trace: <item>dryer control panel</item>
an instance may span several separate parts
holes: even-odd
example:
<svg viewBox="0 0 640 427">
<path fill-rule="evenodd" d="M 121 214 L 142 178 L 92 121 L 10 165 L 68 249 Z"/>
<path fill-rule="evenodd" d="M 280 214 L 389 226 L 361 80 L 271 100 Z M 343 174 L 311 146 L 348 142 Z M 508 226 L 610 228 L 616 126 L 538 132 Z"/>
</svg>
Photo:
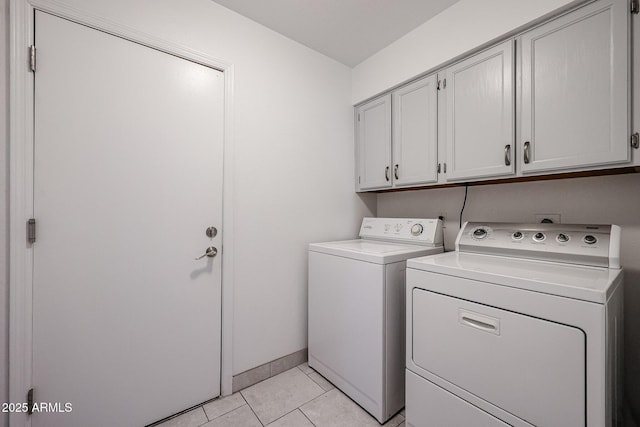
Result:
<svg viewBox="0 0 640 427">
<path fill-rule="evenodd" d="M 443 242 L 442 220 L 438 219 L 421 219 L 399 218 L 378 218 L 364 217 L 359 235 L 364 239 L 391 241 L 396 242 L 410 244 L 432 246 L 441 246 Z"/>
<path fill-rule="evenodd" d="M 615 225 L 583 225 L 549 224 L 487 223 L 467 222 L 459 232 L 456 242 L 456 251 L 487 254 L 601 267 L 620 268 L 619 254 L 621 228 Z"/>
</svg>

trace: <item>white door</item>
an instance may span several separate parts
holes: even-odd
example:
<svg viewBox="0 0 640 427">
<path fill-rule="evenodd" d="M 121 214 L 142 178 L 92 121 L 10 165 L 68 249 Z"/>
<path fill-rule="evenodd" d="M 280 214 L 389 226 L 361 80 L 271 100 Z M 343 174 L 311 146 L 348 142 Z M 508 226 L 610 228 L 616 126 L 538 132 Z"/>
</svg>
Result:
<svg viewBox="0 0 640 427">
<path fill-rule="evenodd" d="M 437 79 L 435 74 L 394 91 L 392 95 L 393 131 L 394 186 L 410 186 L 437 182 L 437 172 L 436 168 L 438 157 L 437 145 L 438 141 L 437 114 Z"/>
<path fill-rule="evenodd" d="M 521 47 L 522 77 L 521 143 L 520 165 L 524 173 L 559 170 L 627 162 L 630 157 L 628 109 L 629 95 L 629 55 L 628 34 L 629 22 L 628 1 L 613 0 L 594 3 L 523 34 Z"/>
<path fill-rule="evenodd" d="M 37 70 L 35 74 L 35 110 L 34 213 L 38 226 L 34 250 L 33 315 L 33 382 L 35 402 L 71 403 L 71 413 L 33 413 L 33 427 L 143 426 L 219 395 L 220 382 L 221 290 L 221 255 L 195 260 L 209 245 L 221 251 L 221 232 L 211 239 L 204 234 L 208 226 L 222 227 L 223 73 L 45 13 L 36 12 Z"/>
<path fill-rule="evenodd" d="M 388 188 L 392 187 L 391 168 L 391 94 L 376 99 L 357 108 L 357 143 L 359 167 L 358 182 L 358 188 L 364 190 Z"/>
<path fill-rule="evenodd" d="M 512 175 L 515 171 L 513 157 L 515 135 L 514 130 L 515 107 L 514 102 L 514 41 L 507 41 L 452 66 L 446 70 L 441 88 L 446 98 L 447 109 L 446 120 L 446 137 L 447 157 L 445 173 L 448 181 Z"/>
</svg>

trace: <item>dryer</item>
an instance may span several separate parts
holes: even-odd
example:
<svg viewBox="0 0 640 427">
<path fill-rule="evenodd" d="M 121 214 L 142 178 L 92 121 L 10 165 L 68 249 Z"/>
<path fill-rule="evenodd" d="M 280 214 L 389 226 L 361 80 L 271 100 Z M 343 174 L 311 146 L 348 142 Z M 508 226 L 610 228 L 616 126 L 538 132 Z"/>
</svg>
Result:
<svg viewBox="0 0 640 427">
<path fill-rule="evenodd" d="M 619 259 L 621 228 L 611 225 L 465 223 L 457 238 L 455 252 L 411 260 L 407 264 L 406 425 L 447 427 L 470 426 L 585 426 L 596 427 L 621 425 L 622 383 L 623 274 Z"/>
<path fill-rule="evenodd" d="M 311 244 L 309 248 L 309 307 L 308 344 L 309 366 L 316 370 L 382 423 L 404 407 L 405 295 L 405 271 L 407 259 L 443 252 L 442 222 L 438 219 L 364 218 L 360 230 L 361 239 Z"/>
</svg>

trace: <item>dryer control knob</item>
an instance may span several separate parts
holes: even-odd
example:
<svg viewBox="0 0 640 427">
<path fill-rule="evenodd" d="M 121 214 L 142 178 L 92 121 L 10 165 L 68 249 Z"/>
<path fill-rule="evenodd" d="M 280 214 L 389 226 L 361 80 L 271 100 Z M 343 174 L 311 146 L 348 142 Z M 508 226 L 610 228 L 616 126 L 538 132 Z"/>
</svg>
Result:
<svg viewBox="0 0 640 427">
<path fill-rule="evenodd" d="M 473 237 L 476 239 L 483 239 L 487 236 L 487 232 L 486 229 L 482 228 L 477 228 L 473 233 Z"/>
<path fill-rule="evenodd" d="M 559 233 L 561 234 L 558 234 L 557 238 L 556 238 L 559 243 L 565 243 L 569 241 L 569 236 L 563 233 Z"/>
<path fill-rule="evenodd" d="M 422 233 L 424 229 L 422 224 L 414 224 L 411 228 L 411 234 L 414 236 L 418 236 Z"/>
<path fill-rule="evenodd" d="M 586 244 L 591 245 L 595 244 L 597 242 L 597 238 L 595 236 L 591 235 L 586 235 L 583 240 Z"/>
<path fill-rule="evenodd" d="M 542 232 L 538 232 L 533 236 L 533 240 L 539 242 L 541 242 L 545 240 L 546 236 Z"/>
</svg>

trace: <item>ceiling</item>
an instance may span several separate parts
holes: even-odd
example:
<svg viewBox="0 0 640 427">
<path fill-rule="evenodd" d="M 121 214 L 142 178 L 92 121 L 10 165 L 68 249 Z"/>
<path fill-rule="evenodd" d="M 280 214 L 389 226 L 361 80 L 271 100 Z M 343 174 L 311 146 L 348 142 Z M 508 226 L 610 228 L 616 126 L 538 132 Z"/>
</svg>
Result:
<svg viewBox="0 0 640 427">
<path fill-rule="evenodd" d="M 353 67 L 458 1 L 459 0 L 212 0 L 217 3 L 257 22 L 281 34 L 328 56 L 348 66 Z"/>
</svg>

